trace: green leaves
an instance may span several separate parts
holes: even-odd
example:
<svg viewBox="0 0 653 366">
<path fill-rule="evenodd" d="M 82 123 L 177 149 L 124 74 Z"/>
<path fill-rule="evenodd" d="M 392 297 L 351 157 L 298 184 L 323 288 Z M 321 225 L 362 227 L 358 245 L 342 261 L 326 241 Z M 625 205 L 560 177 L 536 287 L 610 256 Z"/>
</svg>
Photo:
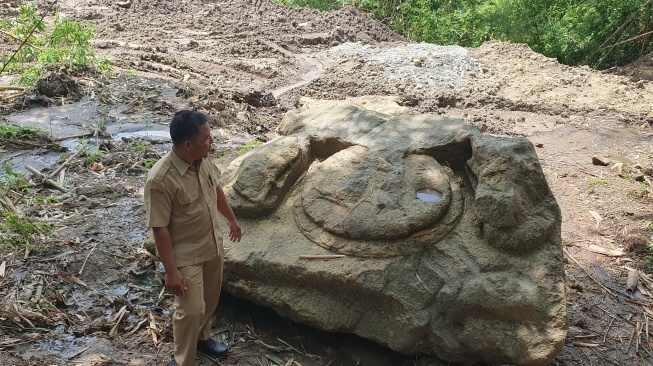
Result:
<svg viewBox="0 0 653 366">
<path fill-rule="evenodd" d="M 51 231 L 53 227 L 49 224 L 39 223 L 38 222 L 34 223 L 22 218 L 16 212 L 5 212 L 1 214 L 0 226 L 2 233 L 0 236 L 0 247 L 16 247 L 20 248 L 29 247 L 31 236 L 36 233 Z"/>
<path fill-rule="evenodd" d="M 52 25 L 47 27 L 37 14 L 37 9 L 30 4 L 21 5 L 21 13 L 15 20 L 3 20 L 0 24 L 0 33 L 4 34 L 18 47 L 23 43 L 14 58 L 10 60 L 10 55 L 0 57 L 1 61 L 5 69 L 22 74 L 18 82 L 23 85 L 32 85 L 36 83 L 44 69 L 50 69 L 64 66 L 72 70 L 83 70 L 93 66 L 102 71 L 108 71 L 111 67 L 106 57 L 96 57 L 88 40 L 93 36 L 94 29 L 83 23 L 72 20 L 57 12 Z"/>
<path fill-rule="evenodd" d="M 527 44 L 534 50 L 568 65 L 587 64 L 596 68 L 606 68 L 631 62 L 642 55 L 653 51 L 653 36 L 630 40 L 634 37 L 653 30 L 653 7 L 647 4 L 646 0 L 485 0 L 275 0 L 281 3 L 294 6 L 308 6 L 327 10 L 346 4 L 357 6 L 363 11 L 370 12 L 401 34 L 413 40 L 445 45 L 455 44 L 467 47 L 475 47 L 490 39 Z"/>
</svg>

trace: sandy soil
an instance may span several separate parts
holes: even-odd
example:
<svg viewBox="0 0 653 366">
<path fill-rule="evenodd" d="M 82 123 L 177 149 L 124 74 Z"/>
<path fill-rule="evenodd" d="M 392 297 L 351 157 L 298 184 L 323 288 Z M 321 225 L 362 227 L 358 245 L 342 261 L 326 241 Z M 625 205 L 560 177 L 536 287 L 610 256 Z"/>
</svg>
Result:
<svg viewBox="0 0 653 366">
<path fill-rule="evenodd" d="M 431 59 L 412 56 L 408 42 L 371 17 L 349 8 L 331 12 L 287 8 L 264 1 L 259 7 L 245 0 L 217 1 L 138 1 L 87 0 L 58 2 L 59 11 L 96 26 L 95 52 L 109 55 L 116 67 L 114 76 L 72 75 L 71 79 L 80 86 L 79 95 L 63 100 L 66 105 L 94 106 L 85 129 L 97 130 L 130 122 L 162 129 L 177 108 L 196 108 L 210 114 L 217 143 L 215 154 L 224 163 L 240 153 L 238 147 L 251 140 L 268 141 L 286 111 L 301 104 L 301 97 L 337 99 L 365 95 L 393 95 L 411 113 L 436 113 L 464 119 L 491 134 L 528 137 L 535 145 L 548 180 L 563 212 L 562 232 L 566 263 L 569 324 L 569 339 L 554 365 L 652 365 L 653 355 L 648 331 L 653 315 L 651 276 L 653 272 L 653 194 L 650 184 L 653 173 L 653 88 L 650 55 L 627 67 L 600 72 L 583 67 L 566 67 L 519 44 L 492 42 L 466 52 L 474 62 L 451 89 L 429 83 L 417 89 L 414 81 L 392 79 L 397 74 L 386 60 L 370 61 L 373 50 L 401 48 L 405 62 L 414 66 L 416 78 L 438 71 Z M 55 231 L 38 236 L 28 256 L 24 250 L 2 248 L 0 259 L 6 266 L 6 275 L 0 278 L 0 296 L 4 299 L 0 314 L 0 365 L 159 365 L 168 363 L 171 351 L 170 297 L 160 293 L 161 286 L 152 257 L 142 249 L 144 233 L 141 197 L 146 161 L 156 160 L 167 145 L 153 144 L 142 149 L 140 140 L 132 138 L 97 143 L 106 153 L 80 157 L 67 167 L 64 181 L 70 192 L 64 194 L 39 186 L 28 197 L 12 196 L 18 209 L 28 218 L 54 224 Z M 224 296 L 214 334 L 233 343 L 233 355 L 218 365 L 289 365 L 290 358 L 302 365 L 438 365 L 437 359 L 397 355 L 353 337 L 324 334 L 275 317 L 270 311 Z M 15 92 L 2 93 L 1 119 L 15 121 L 22 109 L 56 107 L 62 101 L 33 91 L 17 97 Z M 54 146 L 8 145 L 0 156 L 1 164 L 19 155 L 40 154 L 54 150 Z M 350 42 L 358 42 L 369 50 L 350 59 L 334 52 Z M 625 290 L 629 268 L 640 269 L 640 287 L 636 292 Z M 47 204 L 33 199 L 36 194 L 60 199 Z M 594 165 L 593 157 L 604 159 L 609 165 Z M 198 358 L 198 365 L 214 364 L 213 360 Z"/>
</svg>

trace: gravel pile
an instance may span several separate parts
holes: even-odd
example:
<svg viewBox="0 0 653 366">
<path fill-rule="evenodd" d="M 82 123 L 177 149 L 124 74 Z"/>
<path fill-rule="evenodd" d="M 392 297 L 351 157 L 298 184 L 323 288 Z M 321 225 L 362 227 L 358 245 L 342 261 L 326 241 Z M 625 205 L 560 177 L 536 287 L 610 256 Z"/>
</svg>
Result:
<svg viewBox="0 0 653 366">
<path fill-rule="evenodd" d="M 373 78 L 377 80 L 381 74 L 387 83 L 398 85 L 406 91 L 419 91 L 423 92 L 448 90 L 459 91 L 469 86 L 473 79 L 483 72 L 482 65 L 470 55 L 465 48 L 457 46 L 441 46 L 425 43 L 411 43 L 397 46 L 385 47 L 366 45 L 356 42 L 339 45 L 325 52 L 325 56 L 340 62 L 354 61 L 361 63 L 360 67 L 353 68 L 352 73 L 359 74 L 362 79 Z M 473 82 L 478 83 L 478 79 Z"/>
</svg>

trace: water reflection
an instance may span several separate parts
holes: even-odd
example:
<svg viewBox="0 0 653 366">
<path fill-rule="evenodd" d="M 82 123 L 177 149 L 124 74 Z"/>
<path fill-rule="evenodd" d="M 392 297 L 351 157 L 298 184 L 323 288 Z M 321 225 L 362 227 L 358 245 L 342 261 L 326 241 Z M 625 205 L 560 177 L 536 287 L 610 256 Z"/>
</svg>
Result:
<svg viewBox="0 0 653 366">
<path fill-rule="evenodd" d="M 416 193 L 417 200 L 418 199 L 423 202 L 437 202 L 442 200 L 443 199 L 441 195 L 436 192 L 426 191 L 420 191 Z"/>
</svg>

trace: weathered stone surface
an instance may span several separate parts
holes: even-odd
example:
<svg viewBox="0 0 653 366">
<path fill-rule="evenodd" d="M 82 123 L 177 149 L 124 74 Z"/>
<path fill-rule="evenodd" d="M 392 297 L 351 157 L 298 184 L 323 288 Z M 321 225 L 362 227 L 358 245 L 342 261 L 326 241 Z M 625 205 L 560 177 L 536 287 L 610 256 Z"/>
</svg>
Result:
<svg viewBox="0 0 653 366">
<path fill-rule="evenodd" d="M 225 289 L 233 294 L 276 309 L 280 315 L 329 331 L 350 332 L 406 354 L 428 353 L 453 362 L 534 365 L 548 365 L 563 346 L 566 333 L 566 317 L 559 209 L 548 187 L 532 145 L 528 140 L 487 136 L 461 121 L 430 115 L 411 116 L 396 114 L 389 99 L 363 102 L 305 101 L 304 108 L 288 113 L 278 131 L 280 137 L 238 159 L 223 173 L 222 182 L 245 231 L 243 243 L 226 245 Z M 345 258 L 328 261 L 302 260 L 299 255 L 335 254 L 347 254 Z"/>
</svg>

